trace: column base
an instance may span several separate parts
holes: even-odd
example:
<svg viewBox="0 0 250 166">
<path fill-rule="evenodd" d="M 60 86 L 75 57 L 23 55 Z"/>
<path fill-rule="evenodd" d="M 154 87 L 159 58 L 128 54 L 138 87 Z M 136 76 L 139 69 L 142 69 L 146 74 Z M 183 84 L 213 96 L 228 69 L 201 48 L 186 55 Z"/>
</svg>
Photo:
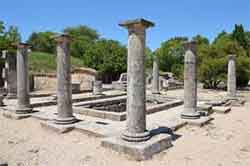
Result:
<svg viewBox="0 0 250 166">
<path fill-rule="evenodd" d="M 230 95 L 226 97 L 226 100 L 238 100 L 237 96 L 230 96 Z"/>
<path fill-rule="evenodd" d="M 77 119 L 73 116 L 71 117 L 65 118 L 61 118 L 57 117 L 54 121 L 55 124 L 65 125 L 70 124 L 72 124 L 78 121 L 78 119 Z"/>
<path fill-rule="evenodd" d="M 149 140 L 151 137 L 151 135 L 149 131 L 146 131 L 142 133 L 131 133 L 127 131 L 126 131 L 121 135 L 123 136 L 121 136 L 123 140 L 130 142 L 141 142 Z"/>
<path fill-rule="evenodd" d="M 160 91 L 153 91 L 150 93 L 155 94 L 160 94 Z"/>
<path fill-rule="evenodd" d="M 181 118 L 184 119 L 199 119 L 200 117 L 200 113 L 196 112 L 185 112 L 181 113 Z"/>
<path fill-rule="evenodd" d="M 110 149 L 119 153 L 120 154 L 124 155 L 130 159 L 138 161 L 147 160 L 152 158 L 155 154 L 160 152 L 172 146 L 171 139 L 172 141 L 172 136 L 168 134 L 159 134 L 154 136 L 150 139 L 146 141 L 137 143 L 131 142 L 126 141 L 120 138 L 120 136 L 114 137 L 109 137 L 105 138 L 101 141 L 101 145 L 102 147 Z"/>
<path fill-rule="evenodd" d="M 15 109 L 15 113 L 18 114 L 28 114 L 33 112 L 33 109 L 30 107 L 18 107 Z"/>
<path fill-rule="evenodd" d="M 4 98 L 9 99 L 17 99 L 17 94 L 12 93 L 8 93 L 6 97 Z"/>
</svg>

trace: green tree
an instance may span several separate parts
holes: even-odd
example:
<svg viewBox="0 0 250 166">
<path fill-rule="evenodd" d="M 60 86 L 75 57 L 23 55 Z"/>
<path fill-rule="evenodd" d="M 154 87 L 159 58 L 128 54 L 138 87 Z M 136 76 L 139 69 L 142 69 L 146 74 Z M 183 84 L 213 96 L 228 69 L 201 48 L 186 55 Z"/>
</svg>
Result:
<svg viewBox="0 0 250 166">
<path fill-rule="evenodd" d="M 239 45 L 243 47 L 244 49 L 248 49 L 250 45 L 249 44 L 246 37 L 244 28 L 242 24 L 238 25 L 236 24 L 234 29 L 232 33 L 232 38 L 239 43 Z"/>
<path fill-rule="evenodd" d="M 152 70 L 153 62 L 153 57 L 155 56 L 151 50 L 150 48 L 146 47 L 145 52 L 145 65 L 146 71 L 151 71 Z"/>
<path fill-rule="evenodd" d="M 11 43 L 17 43 L 21 42 L 21 36 L 19 32 L 17 27 L 15 26 L 10 26 L 8 30 L 5 34 L 6 39 Z"/>
<path fill-rule="evenodd" d="M 209 45 L 209 41 L 208 38 L 205 37 L 201 35 L 196 35 L 196 36 L 192 38 L 192 40 L 197 42 L 198 45 Z"/>
<path fill-rule="evenodd" d="M 99 39 L 99 35 L 96 30 L 93 29 L 87 26 L 81 25 L 73 27 L 68 27 L 64 29 L 64 33 L 65 33 L 69 34 L 72 38 L 73 39 L 71 43 L 71 55 L 77 57 L 79 57 L 84 56 L 85 52 Z"/>
<path fill-rule="evenodd" d="M 32 46 L 32 50 L 34 51 L 50 53 L 54 53 L 55 51 L 55 42 L 53 38 L 56 34 L 55 32 L 45 31 L 47 32 L 34 32 L 32 33 L 27 41 L 27 43 L 28 43 Z"/>
<path fill-rule="evenodd" d="M 183 45 L 184 42 L 188 41 L 188 38 L 184 37 L 178 37 L 171 39 L 162 43 L 160 48 L 157 49 L 154 54 L 159 57 L 159 66 L 160 70 L 165 71 L 172 72 L 180 79 L 184 78 L 183 77 L 182 71 L 180 71 L 183 70 L 184 59 L 184 55 L 183 57 L 185 51 Z M 176 68 L 180 69 L 181 70 L 176 70 L 178 69 Z"/>
<path fill-rule="evenodd" d="M 198 46 L 198 56 L 199 60 L 198 71 L 198 79 L 204 83 L 205 88 L 216 88 L 220 82 L 224 82 L 226 85 L 227 74 L 228 54 L 235 54 L 237 57 L 237 86 L 246 86 L 250 76 L 249 71 L 249 59 L 247 55 L 247 50 L 243 47 L 240 44 L 230 33 L 222 32 L 217 36 L 212 44 L 208 45 L 203 44 L 203 45 Z"/>
<path fill-rule="evenodd" d="M 119 42 L 113 40 L 109 40 L 103 39 L 98 41 L 86 50 L 83 59 L 85 66 L 87 66 L 95 69 L 99 72 L 102 77 L 104 81 L 109 83 L 113 80 L 115 80 L 119 78 L 119 76 L 122 72 L 126 72 L 127 66 L 126 67 L 127 61 L 127 54 L 126 47 L 121 45 Z"/>
</svg>

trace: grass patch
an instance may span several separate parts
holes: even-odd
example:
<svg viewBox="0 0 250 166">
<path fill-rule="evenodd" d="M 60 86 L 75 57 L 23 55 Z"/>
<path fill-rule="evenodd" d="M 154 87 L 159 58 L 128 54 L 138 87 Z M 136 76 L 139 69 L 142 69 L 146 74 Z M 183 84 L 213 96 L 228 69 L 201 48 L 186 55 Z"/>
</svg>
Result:
<svg viewBox="0 0 250 166">
<path fill-rule="evenodd" d="M 31 73 L 55 73 L 56 71 L 56 57 L 55 55 L 41 52 L 31 52 L 29 56 L 29 69 Z M 78 68 L 80 67 L 84 67 L 83 60 L 79 58 L 71 57 L 71 65 L 72 69 Z"/>
</svg>

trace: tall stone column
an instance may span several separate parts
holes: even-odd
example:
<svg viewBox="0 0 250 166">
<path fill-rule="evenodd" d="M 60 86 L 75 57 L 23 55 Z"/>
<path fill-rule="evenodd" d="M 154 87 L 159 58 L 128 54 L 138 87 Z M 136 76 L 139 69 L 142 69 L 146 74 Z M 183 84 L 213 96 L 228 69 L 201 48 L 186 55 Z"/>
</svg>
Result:
<svg viewBox="0 0 250 166">
<path fill-rule="evenodd" d="M 16 68 L 17 64 L 16 59 L 17 59 L 16 55 L 12 54 L 12 53 L 7 51 L 3 51 L 3 57 L 5 57 L 5 69 L 7 70 L 6 73 L 5 86 L 7 91 L 7 95 L 6 98 L 11 99 L 16 98 L 17 96 L 17 73 Z"/>
<path fill-rule="evenodd" d="M 56 120 L 55 118 L 55 123 L 60 124 L 71 124 L 75 122 L 76 122 L 76 118 L 73 116 L 72 101 L 72 97 L 71 76 L 71 64 L 69 48 L 70 38 L 68 35 L 64 34 L 61 35 L 56 37 L 55 40 L 57 44 L 57 108 L 58 114 Z"/>
<path fill-rule="evenodd" d="M 228 68 L 227 84 L 227 88 L 228 98 L 233 99 L 237 98 L 236 97 L 236 88 L 237 90 L 236 83 L 236 56 L 234 55 L 229 55 Z"/>
<path fill-rule="evenodd" d="M 159 72 L 158 57 L 156 56 L 154 56 L 153 67 L 153 73 L 152 88 L 152 93 L 154 94 L 158 94 L 160 93 L 159 88 Z"/>
<path fill-rule="evenodd" d="M 182 118 L 185 119 L 196 119 L 200 118 L 200 114 L 197 111 L 197 81 L 196 56 L 196 42 L 192 41 L 190 42 L 185 43 L 185 48 L 186 50 L 185 54 L 184 67 L 184 110 L 181 115 Z"/>
<path fill-rule="evenodd" d="M 118 25 L 127 28 L 129 33 L 128 40 L 128 47 L 127 72 L 128 76 L 127 95 L 127 130 L 123 133 L 122 138 L 127 141 L 134 142 L 147 141 L 150 137 L 150 133 L 146 129 L 146 124 L 145 101 L 145 72 L 144 68 L 145 54 L 145 42 L 146 34 L 145 32 L 147 28 L 154 26 L 152 22 L 143 19 L 139 19 L 133 20 L 126 21 Z"/>
<path fill-rule="evenodd" d="M 25 43 L 19 43 L 17 46 L 17 100 L 18 98 L 16 113 L 28 113 L 32 112 L 32 108 L 30 106 L 29 87 L 28 61 L 28 53 L 29 45 Z"/>
</svg>

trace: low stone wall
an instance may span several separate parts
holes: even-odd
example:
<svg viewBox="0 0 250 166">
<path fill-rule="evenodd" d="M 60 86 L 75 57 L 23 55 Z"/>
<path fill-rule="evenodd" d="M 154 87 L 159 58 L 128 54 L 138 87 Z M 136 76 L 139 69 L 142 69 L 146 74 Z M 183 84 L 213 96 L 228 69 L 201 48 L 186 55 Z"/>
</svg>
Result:
<svg viewBox="0 0 250 166">
<path fill-rule="evenodd" d="M 91 91 L 93 88 L 93 82 L 95 79 L 97 74 L 95 70 L 87 68 L 78 68 L 80 69 L 76 69 L 71 72 L 72 83 L 79 83 L 80 85 L 80 90 L 83 91 Z M 34 85 L 34 90 L 38 90 L 55 91 L 56 89 L 57 80 L 56 75 L 55 73 L 49 73 L 45 74 L 35 73 L 34 75 L 33 73 Z"/>
</svg>

